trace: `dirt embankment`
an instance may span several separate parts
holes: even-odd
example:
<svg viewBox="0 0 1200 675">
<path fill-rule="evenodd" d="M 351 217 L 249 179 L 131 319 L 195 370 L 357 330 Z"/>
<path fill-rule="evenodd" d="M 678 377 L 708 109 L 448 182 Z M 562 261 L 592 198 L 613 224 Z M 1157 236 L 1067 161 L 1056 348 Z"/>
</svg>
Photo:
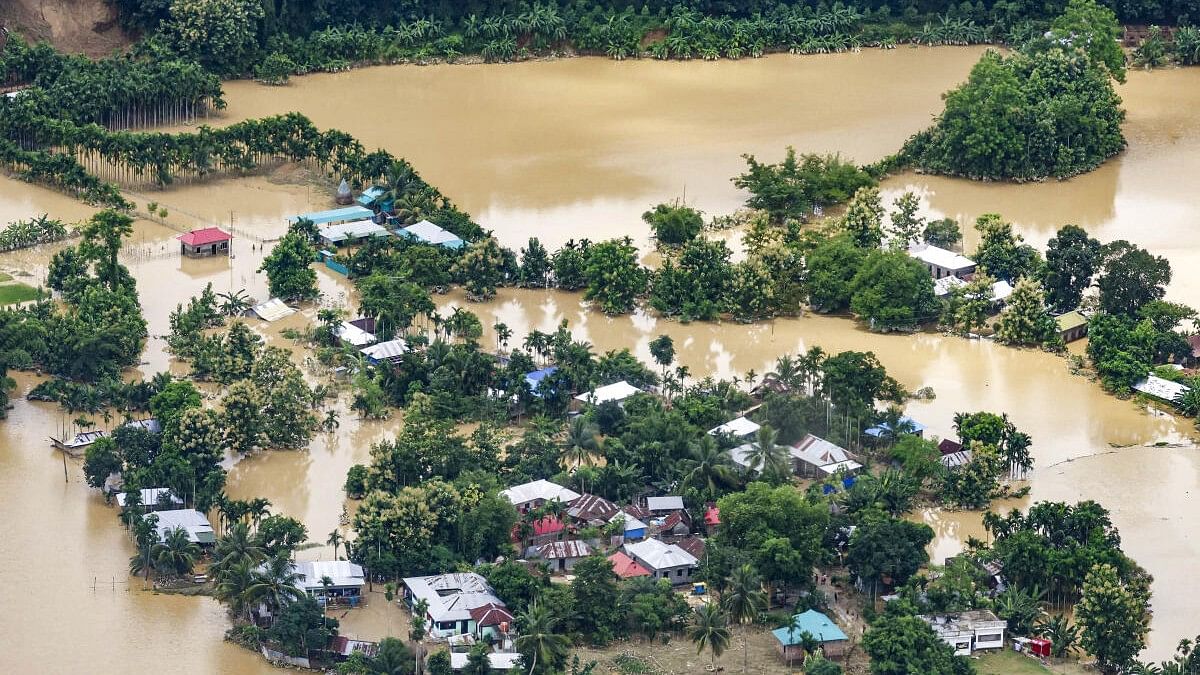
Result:
<svg viewBox="0 0 1200 675">
<path fill-rule="evenodd" d="M 104 0 L 0 0 L 0 24 L 11 32 L 19 34 L 31 41 L 46 40 L 60 50 L 97 57 L 128 47 L 132 40 L 118 25 L 116 10 Z"/>
</svg>

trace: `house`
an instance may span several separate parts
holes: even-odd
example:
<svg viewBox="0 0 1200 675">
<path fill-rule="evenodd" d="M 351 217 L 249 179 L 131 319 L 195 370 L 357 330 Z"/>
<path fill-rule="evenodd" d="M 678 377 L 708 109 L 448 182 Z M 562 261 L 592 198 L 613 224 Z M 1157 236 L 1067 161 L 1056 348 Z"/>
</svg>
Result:
<svg viewBox="0 0 1200 675">
<path fill-rule="evenodd" d="M 373 344 L 360 350 L 370 364 L 377 365 L 384 363 L 395 365 L 403 359 L 403 355 L 408 351 L 407 343 L 401 339 L 395 339 Z"/>
<path fill-rule="evenodd" d="M 532 509 L 538 508 L 550 501 L 558 501 L 568 506 L 581 496 L 580 494 L 544 479 L 539 480 L 511 487 L 501 492 L 517 509 L 520 513 L 525 513 Z"/>
<path fill-rule="evenodd" d="M 529 372 L 524 375 L 524 380 L 527 386 L 534 397 L 541 398 L 543 394 L 540 390 L 540 386 L 543 380 L 554 373 L 559 369 L 553 365 L 542 369 Z"/>
<path fill-rule="evenodd" d="M 521 654 L 514 652 L 489 652 L 488 658 L 491 671 L 495 673 L 510 673 L 521 664 Z M 464 652 L 450 652 L 451 668 L 455 672 L 465 669 L 469 661 L 469 654 Z"/>
<path fill-rule="evenodd" d="M 50 436 L 50 440 L 53 446 L 67 452 L 73 456 L 85 451 L 86 448 L 101 438 L 107 436 L 106 432 L 102 430 L 79 432 L 75 436 L 68 440 L 61 440 Z"/>
<path fill-rule="evenodd" d="M 850 644 L 849 638 L 842 629 L 824 614 L 811 609 L 794 616 L 790 625 L 776 629 L 772 632 L 777 641 L 780 654 L 788 662 L 804 659 L 803 638 L 805 632 L 819 642 L 823 654 L 828 657 L 843 656 Z"/>
<path fill-rule="evenodd" d="M 941 455 L 944 456 L 952 454 L 963 450 L 963 446 L 959 443 L 949 439 L 942 439 L 938 445 L 938 449 Z"/>
<path fill-rule="evenodd" d="M 203 545 L 215 544 L 215 533 L 205 514 L 193 509 L 177 509 L 171 510 L 158 511 L 145 517 L 155 516 L 158 520 L 156 526 L 160 540 L 164 540 L 168 532 L 182 528 L 187 534 L 189 541 Z"/>
<path fill-rule="evenodd" d="M 397 235 L 423 243 L 455 250 L 461 249 L 466 245 L 464 241 L 452 233 L 427 220 L 423 220 L 410 226 L 399 229 L 395 231 Z"/>
<path fill-rule="evenodd" d="M 985 649 L 1002 648 L 1004 643 L 1004 635 L 1008 622 L 999 618 L 989 610 L 972 610 L 954 614 L 938 615 L 919 615 L 919 618 L 929 624 L 942 640 L 954 648 L 956 655 L 967 656 L 976 650 Z"/>
<path fill-rule="evenodd" d="M 688 536 L 676 542 L 677 546 L 694 557 L 698 560 L 704 559 L 706 552 L 706 544 L 704 540 L 696 536 Z"/>
<path fill-rule="evenodd" d="M 697 570 L 698 560 L 675 544 L 668 544 L 656 539 L 648 539 L 640 542 L 624 544 L 623 551 L 629 556 L 651 572 L 652 579 L 667 579 L 674 585 L 690 583 L 692 574 Z"/>
<path fill-rule="evenodd" d="M 609 522 L 615 521 L 619 519 L 623 521 L 623 536 L 626 541 L 645 539 L 647 533 L 647 524 L 632 514 L 627 509 L 616 514 L 611 518 Z"/>
<path fill-rule="evenodd" d="M 296 586 L 312 597 L 331 603 L 342 602 L 357 606 L 361 597 L 362 589 L 366 584 L 363 567 L 349 561 L 339 560 L 337 561 L 300 561 L 293 564 L 292 569 L 297 575 Z M 327 589 L 322 583 L 322 579 L 327 577 L 332 583 Z"/>
<path fill-rule="evenodd" d="M 1133 385 L 1133 390 L 1160 400 L 1173 403 L 1185 393 L 1191 390 L 1189 386 L 1152 375 L 1149 376 Z"/>
<path fill-rule="evenodd" d="M 1195 363 L 1200 359 L 1200 334 L 1187 336 L 1187 340 L 1191 349 L 1190 362 Z"/>
<path fill-rule="evenodd" d="M 139 490 L 141 499 L 140 503 L 143 512 L 152 512 L 160 510 L 172 510 L 184 505 L 184 501 L 176 496 L 170 488 L 147 488 Z M 128 500 L 128 493 L 119 491 L 116 495 L 116 502 L 123 511 Z"/>
<path fill-rule="evenodd" d="M 386 228 L 369 219 L 364 219 L 326 226 L 318 229 L 318 238 L 321 244 L 326 247 L 339 247 L 343 245 L 353 245 L 374 238 L 385 238 L 393 235 Z"/>
<path fill-rule="evenodd" d="M 936 280 L 934 283 L 934 293 L 935 297 L 942 298 L 949 296 L 953 289 L 959 287 L 964 286 L 968 283 L 960 277 L 952 276 L 947 276 Z"/>
<path fill-rule="evenodd" d="M 303 219 L 308 221 L 317 226 L 332 225 L 374 218 L 374 210 L 361 206 L 350 206 L 337 209 L 305 213 L 289 217 L 285 219 L 289 226 Z"/>
<path fill-rule="evenodd" d="M 691 533 L 691 519 L 684 510 L 680 510 L 669 513 L 660 523 L 655 523 L 658 534 L 665 537 L 684 537 Z"/>
<path fill-rule="evenodd" d="M 908 248 L 908 254 L 912 257 L 925 265 L 935 280 L 950 276 L 965 278 L 974 273 L 976 268 L 976 263 L 960 254 L 929 244 L 919 244 Z"/>
<path fill-rule="evenodd" d="M 364 190 L 354 201 L 362 207 L 371 208 L 375 207 L 380 198 L 384 196 L 388 191 L 384 186 L 374 185 Z"/>
<path fill-rule="evenodd" d="M 592 551 L 585 541 L 578 540 L 551 542 L 538 547 L 538 556 L 549 564 L 551 571 L 569 572 L 579 560 L 591 555 Z"/>
<path fill-rule="evenodd" d="M 682 496 L 660 496 L 646 498 L 646 509 L 651 515 L 662 514 L 681 510 L 685 509 Z"/>
<path fill-rule="evenodd" d="M 345 636 L 334 636 L 327 647 L 327 651 L 333 654 L 339 661 L 343 661 L 349 658 L 354 652 L 361 652 L 368 658 L 375 658 L 378 654 L 379 647 L 378 643 L 366 641 L 350 639 Z"/>
<path fill-rule="evenodd" d="M 452 573 L 403 579 L 404 601 L 411 611 L 415 609 L 418 601 L 423 600 L 427 603 L 426 617 L 430 635 L 436 639 L 465 634 L 473 634 L 482 639 L 489 634 L 497 636 L 512 623 L 513 618 L 485 578 L 477 573 Z"/>
<path fill-rule="evenodd" d="M 614 573 L 620 578 L 625 579 L 651 576 L 651 572 L 639 563 L 620 550 L 607 557 L 612 564 Z"/>
<path fill-rule="evenodd" d="M 816 474 L 822 477 L 830 476 L 839 471 L 851 472 L 856 471 L 862 467 L 847 450 L 831 442 L 811 434 L 807 434 L 804 438 L 794 445 L 790 453 L 796 465 L 797 472 L 807 475 Z"/>
<path fill-rule="evenodd" d="M 901 416 L 898 421 L 899 434 L 909 434 L 922 437 L 926 427 L 911 417 L 905 416 Z M 884 421 L 865 430 L 863 433 L 876 439 L 893 435 L 893 430 L 890 422 Z"/>
<path fill-rule="evenodd" d="M 573 501 L 567 510 L 567 514 L 576 521 L 594 526 L 599 526 L 610 522 L 621 510 L 612 502 L 599 496 L 585 493 Z"/>
<path fill-rule="evenodd" d="M 942 455 L 940 461 L 947 469 L 951 469 L 969 464 L 973 456 L 972 450 L 966 449 L 959 449 L 961 450 Z"/>
<path fill-rule="evenodd" d="M 546 516 L 530 523 L 531 531 L 527 540 L 531 546 L 539 546 L 546 543 L 561 540 L 566 528 L 563 522 L 554 516 Z M 521 541 L 516 529 L 514 530 L 514 541 Z"/>
<path fill-rule="evenodd" d="M 644 392 L 625 381 L 598 387 L 592 391 L 576 396 L 575 401 L 591 405 L 598 405 L 612 401 L 620 404 L 632 396 Z"/>
<path fill-rule="evenodd" d="M 272 298 L 264 302 L 254 306 L 250 311 L 256 316 L 265 321 L 272 322 L 293 314 L 296 310 L 288 306 L 280 298 Z"/>
<path fill-rule="evenodd" d="M 230 246 L 233 236 L 216 227 L 209 228 L 197 229 L 176 237 L 181 243 L 180 249 L 182 254 L 189 257 L 201 257 L 213 255 L 228 255 L 230 251 Z"/>
<path fill-rule="evenodd" d="M 1007 281 L 1003 280 L 998 280 L 992 284 L 992 301 L 994 305 L 1003 305 L 1014 291 L 1014 287 Z"/>
<path fill-rule="evenodd" d="M 760 430 L 760 425 L 742 416 L 707 431 L 709 435 L 719 436 L 726 435 L 736 439 L 750 439 Z"/>
<path fill-rule="evenodd" d="M 709 502 L 706 506 L 705 512 L 703 518 L 705 526 L 710 534 L 713 532 L 713 529 L 720 525 L 720 515 L 718 506 L 714 503 Z"/>
<path fill-rule="evenodd" d="M 343 345 L 348 345 L 361 348 L 374 343 L 376 339 L 374 335 L 353 322 L 348 321 L 344 321 L 334 328 L 333 333 Z"/>
<path fill-rule="evenodd" d="M 1055 318 L 1058 334 L 1064 343 L 1072 342 L 1080 339 L 1086 336 L 1088 332 L 1088 319 L 1082 314 L 1076 310 L 1059 315 Z"/>
</svg>

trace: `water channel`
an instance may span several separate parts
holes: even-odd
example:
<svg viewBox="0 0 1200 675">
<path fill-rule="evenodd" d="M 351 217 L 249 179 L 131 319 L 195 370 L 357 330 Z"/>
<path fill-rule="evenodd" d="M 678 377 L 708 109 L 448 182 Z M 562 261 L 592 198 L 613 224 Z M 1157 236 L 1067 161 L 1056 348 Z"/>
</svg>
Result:
<svg viewBox="0 0 1200 675">
<path fill-rule="evenodd" d="M 300 78 L 284 89 L 239 82 L 227 85 L 229 108 L 217 123 L 295 110 L 407 158 L 430 181 L 513 248 L 535 235 L 553 247 L 572 237 L 630 236 L 643 245 L 647 234 L 639 214 L 656 202 L 682 197 L 710 214 L 728 213 L 745 199 L 728 180 L 741 170 L 744 151 L 775 159 L 789 143 L 801 151 L 840 152 L 862 162 L 885 156 L 938 112 L 940 93 L 965 76 L 980 49 L 903 49 L 885 52 L 705 63 L 615 62 L 583 59 L 501 66 L 384 67 Z M 778 355 L 820 345 L 829 351 L 870 350 L 910 389 L 931 385 L 938 398 L 911 404 L 908 411 L 938 435 L 948 435 L 955 411 L 1002 410 L 1035 439 L 1032 499 L 1096 499 L 1112 511 L 1128 552 L 1156 577 L 1151 657 L 1165 657 L 1180 637 L 1193 635 L 1200 598 L 1190 578 L 1200 547 L 1195 537 L 1200 468 L 1191 425 L 1107 396 L 1092 382 L 1070 374 L 1062 357 L 930 334 L 884 336 L 867 333 L 842 318 L 806 317 L 754 325 L 669 323 L 649 314 L 612 318 L 588 312 L 572 294 L 504 289 L 492 303 L 470 306 L 486 327 L 503 320 L 520 338 L 531 329 L 550 330 L 563 318 L 599 352 L 628 346 L 649 361 L 648 340 L 664 332 L 675 338 L 681 361 L 696 375 L 730 376 L 765 371 Z M 0 553 L 0 579 L 30 579 L 33 591 L 0 614 L 0 631 L 12 640 L 0 657 L 0 670 L 20 671 L 37 662 L 46 672 L 149 670 L 167 662 L 186 672 L 267 672 L 259 657 L 220 641 L 228 622 L 215 600 L 146 594 L 124 573 L 131 548 L 112 511 L 83 481 L 80 462 L 63 463 L 45 440 L 63 420 L 57 409 L 21 398 L 37 381 L 20 375 L 8 421 L 0 423 L 0 510 L 9 537 Z M 1127 238 L 1171 260 L 1177 274 L 1168 296 L 1186 301 L 1200 293 L 1200 253 L 1191 234 L 1200 203 L 1193 179 L 1200 167 L 1200 69 L 1131 74 L 1120 92 L 1127 102 L 1129 151 L 1092 174 L 1069 181 L 1013 187 L 902 174 L 884 184 L 888 192 L 919 191 L 926 213 L 966 218 L 990 211 L 1004 213 L 1033 244 L 1041 246 L 1061 223 L 1079 223 L 1101 239 Z M 223 223 L 267 239 L 281 233 L 283 216 L 329 205 L 329 192 L 278 171 L 273 175 L 186 185 L 137 197 L 168 205 L 170 226 L 140 220 L 124 260 L 136 276 L 152 336 L 166 333 L 168 311 L 212 282 L 217 291 L 244 288 L 254 297 L 266 297 L 261 245 L 246 237 L 235 243 L 233 260 L 181 260 L 172 253 L 176 229 Z M 370 443 L 395 429 L 395 421 L 360 423 L 347 412 L 337 433 L 317 436 L 308 452 L 259 454 L 231 467 L 228 491 L 234 497 L 266 496 L 278 511 L 304 520 L 315 541 L 338 526 L 346 468 L 367 458 Z M 92 209 L 50 191 L 0 177 L 0 223 L 45 212 L 66 219 L 84 218 Z M 939 533 L 931 552 L 936 560 L 952 554 L 967 536 L 982 536 L 978 514 L 928 511 L 919 515 Z M 345 632 L 378 639 L 396 618 L 382 601 L 344 620 Z M 0 255 L 0 268 L 42 278 L 54 246 Z M 349 283 L 322 269 L 321 288 L 330 302 L 353 306 Z M 145 374 L 172 366 L 161 340 L 152 339 L 145 355 Z M 255 325 L 272 343 L 287 344 L 281 328 L 311 320 L 314 309 L 279 324 Z M 439 299 L 443 307 L 468 305 L 454 292 Z M 300 554 L 315 559 L 330 552 L 318 547 Z"/>
</svg>

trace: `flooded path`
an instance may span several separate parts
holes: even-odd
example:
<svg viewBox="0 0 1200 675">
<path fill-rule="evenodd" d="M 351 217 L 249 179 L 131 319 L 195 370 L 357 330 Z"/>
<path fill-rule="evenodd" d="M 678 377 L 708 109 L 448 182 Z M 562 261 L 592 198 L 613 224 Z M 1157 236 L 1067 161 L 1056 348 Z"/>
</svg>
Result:
<svg viewBox="0 0 1200 675">
<path fill-rule="evenodd" d="M 485 67 L 389 67 L 301 78 L 285 89 L 233 82 L 227 121 L 295 109 L 410 159 L 421 173 L 513 247 L 536 235 L 552 247 L 570 237 L 647 236 L 639 214 L 653 203 L 682 195 L 711 214 L 729 212 L 743 201 L 728 179 L 741 170 L 740 152 L 775 158 L 789 142 L 802 151 L 837 151 L 866 162 L 890 152 L 940 108 L 939 93 L 966 75 L 979 49 L 902 49 L 810 58 L 785 57 L 718 63 L 616 63 L 595 59 Z M 909 389 L 933 386 L 937 399 L 912 403 L 908 411 L 938 435 L 949 435 L 955 411 L 1002 410 L 1035 439 L 1032 499 L 1096 499 L 1112 511 L 1128 552 L 1156 577 L 1151 657 L 1166 657 L 1178 639 L 1192 634 L 1200 596 L 1189 579 L 1200 544 L 1187 534 L 1199 527 L 1200 455 L 1193 447 L 1146 447 L 1159 442 L 1186 443 L 1194 427 L 1104 395 L 1096 384 L 1071 375 L 1061 357 L 936 335 L 884 336 L 867 333 L 841 318 L 811 317 L 753 325 L 667 322 L 646 314 L 612 318 L 586 311 L 575 294 L 503 289 L 494 302 L 475 306 L 454 293 L 437 299 L 441 306 L 466 305 L 488 326 L 501 320 L 515 331 L 514 344 L 531 329 L 553 330 L 563 318 L 599 352 L 628 346 L 648 362 L 650 338 L 669 333 L 692 374 L 725 377 L 768 371 L 776 356 L 818 345 L 829 351 L 870 350 Z M 80 462 L 68 463 L 69 483 L 62 483 L 62 462 L 45 441 L 62 417 L 54 408 L 22 400 L 32 383 L 21 377 L 9 420 L 0 424 L 0 510 L 11 544 L 0 551 L 0 578 L 38 577 L 37 593 L 0 615 L 0 630 L 14 641 L 0 665 L 39 662 L 50 672 L 78 672 L 103 662 L 142 672 L 168 661 L 186 672 L 256 673 L 273 671 L 255 655 L 220 641 L 228 621 L 213 600 L 142 594 L 124 572 L 132 549 L 111 508 L 83 483 Z M 1031 242 L 1040 246 L 1063 222 L 1079 223 L 1101 238 L 1125 237 L 1171 259 L 1177 271 L 1169 296 L 1185 300 L 1200 293 L 1200 257 L 1192 230 L 1200 199 L 1191 181 L 1200 169 L 1200 69 L 1133 74 L 1121 91 L 1129 111 L 1129 152 L 1098 171 L 1070 182 L 1023 186 L 987 185 L 909 175 L 893 178 L 886 189 L 919 189 L 927 212 L 965 218 L 995 210 L 1012 219 Z M 123 260 L 137 278 L 152 336 L 166 333 L 168 311 L 212 282 L 218 292 L 243 288 L 262 300 L 267 280 L 256 271 L 264 252 L 251 237 L 235 240 L 233 259 L 181 260 L 173 254 L 175 230 L 219 223 L 267 240 L 281 234 L 284 215 L 330 205 L 327 192 L 273 176 L 181 186 L 134 199 L 165 204 L 173 229 L 140 220 Z M 346 468 L 367 459 L 371 443 L 395 430 L 398 421 L 359 423 L 341 400 L 342 425 L 334 434 L 318 434 L 308 452 L 261 454 L 238 463 L 230 470 L 228 490 L 233 497 L 265 496 L 278 512 L 302 519 L 317 542 L 338 526 Z M 93 209 L 41 188 L 0 177 L 0 223 L 46 212 L 67 220 L 85 218 Z M 977 513 L 920 513 L 939 533 L 931 551 L 935 560 L 954 554 L 966 536 L 983 536 Z M 398 625 L 398 612 L 378 604 L 346 619 L 347 632 L 376 639 Z M 23 271 L 40 281 L 55 245 L 0 255 L 0 271 Z M 346 280 L 322 269 L 319 282 L 328 301 L 354 306 Z M 142 372 L 151 373 L 172 366 L 161 340 L 151 338 Z M 251 323 L 274 344 L 285 344 L 280 325 Z M 325 546 L 301 552 L 304 558 L 329 557 Z M 366 92 L 363 96 L 331 95 L 335 88 Z M 311 308 L 291 322 L 299 326 L 316 314 Z M 372 91 L 390 102 L 371 106 Z"/>
</svg>

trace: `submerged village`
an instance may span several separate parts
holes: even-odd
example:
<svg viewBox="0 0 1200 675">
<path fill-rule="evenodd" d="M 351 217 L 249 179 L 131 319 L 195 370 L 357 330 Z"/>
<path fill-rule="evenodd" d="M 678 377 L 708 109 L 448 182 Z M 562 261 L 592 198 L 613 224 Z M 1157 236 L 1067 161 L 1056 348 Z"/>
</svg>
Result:
<svg viewBox="0 0 1200 675">
<path fill-rule="evenodd" d="M 1190 232 L 1200 204 L 1177 205 L 1136 179 L 1130 166 L 1185 181 L 1200 146 L 1200 119 L 1180 123 L 1176 98 L 1198 95 L 1200 38 L 1184 10 L 1069 1 L 1049 7 L 779 4 L 757 9 L 524 4 L 517 10 L 346 8 L 345 27 L 304 10 L 241 0 L 122 1 L 103 7 L 127 42 L 113 55 L 79 56 L 17 9 L 0 15 L 0 220 L 0 365 L 5 417 L 0 423 L 0 508 L 18 527 L 0 574 L 42 574 L 39 601 L 5 612 L 5 672 L 272 672 L 576 675 L 698 672 L 929 674 L 1197 673 L 1193 541 L 1200 404 L 1200 324 Z M 685 97 L 652 114 L 661 134 L 689 125 L 716 137 L 741 110 L 708 121 L 685 91 L 761 90 L 775 135 L 754 124 L 728 132 L 751 149 L 664 143 L 639 162 L 679 173 L 648 192 L 613 168 L 651 125 L 648 117 L 571 127 L 560 110 L 533 112 L 529 98 L 571 96 L 570 115 L 588 115 L 581 100 L 640 86 Z M 796 71 L 897 80 L 896 61 L 929 96 L 897 100 L 895 109 L 837 138 L 856 158 L 795 132 L 768 92 Z M 404 81 L 416 116 L 405 124 L 380 119 L 361 92 L 389 81 Z M 481 111 L 460 132 L 481 147 L 472 158 L 436 125 L 447 102 Z M 1115 226 L 1137 200 L 1136 189 L 1173 235 Z M 1079 191 L 1102 180 L 1110 205 L 1096 218 Z M 863 109 L 832 99 L 820 135 Z M 326 121 L 342 105 L 372 110 L 342 129 Z M 497 168 L 471 190 L 456 180 L 491 163 Z M 457 98 L 438 87 L 465 77 Z M 404 146 L 429 153 L 431 171 Z M 547 207 L 545 191 L 572 195 Z"/>
</svg>

